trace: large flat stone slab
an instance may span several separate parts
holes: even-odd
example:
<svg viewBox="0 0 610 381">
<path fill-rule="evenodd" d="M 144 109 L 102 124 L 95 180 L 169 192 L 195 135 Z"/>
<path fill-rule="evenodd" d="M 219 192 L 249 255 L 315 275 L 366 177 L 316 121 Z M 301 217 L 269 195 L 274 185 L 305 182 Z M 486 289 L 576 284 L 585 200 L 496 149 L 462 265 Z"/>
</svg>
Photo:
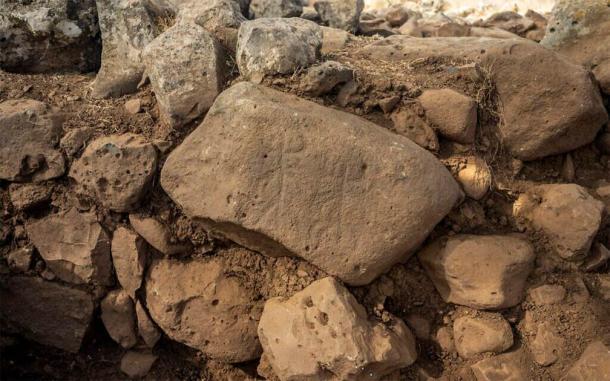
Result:
<svg viewBox="0 0 610 381">
<path fill-rule="evenodd" d="M 356 116 L 324 107 L 297 97 L 243 81 L 219 95 L 202 124 L 169 156 L 162 171 L 161 184 L 173 200 L 181 206 L 185 213 L 244 246 L 269 255 L 297 255 L 351 284 L 366 284 L 398 262 L 407 258 L 423 241 L 434 227 L 452 208 L 462 196 L 459 187 L 446 169 L 434 156 L 411 141 Z"/>
</svg>

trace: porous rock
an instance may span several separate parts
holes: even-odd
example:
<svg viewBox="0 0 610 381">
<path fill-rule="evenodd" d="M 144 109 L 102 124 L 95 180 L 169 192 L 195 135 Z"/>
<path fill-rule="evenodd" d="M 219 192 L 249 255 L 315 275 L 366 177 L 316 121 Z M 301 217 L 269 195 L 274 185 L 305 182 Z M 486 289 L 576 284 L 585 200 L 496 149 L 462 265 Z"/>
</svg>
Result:
<svg viewBox="0 0 610 381">
<path fill-rule="evenodd" d="M 306 75 L 302 78 L 301 87 L 302 90 L 314 96 L 319 96 L 327 93 L 333 90 L 337 85 L 348 82 L 353 79 L 353 70 L 345 65 L 334 61 L 325 61 L 324 63 L 310 67 L 307 71 Z"/>
<path fill-rule="evenodd" d="M 0 310 L 0 316 L 20 328 L 25 336 L 36 342 L 55 347 L 70 352 L 78 352 L 88 329 L 93 315 L 94 305 L 92 296 L 83 291 L 74 289 L 60 284 L 46 281 L 36 277 L 14 276 L 7 279 L 0 288 L 0 299 L 2 303 Z"/>
<path fill-rule="evenodd" d="M 600 380 L 605 380 L 610 379 L 610 349 L 600 341 L 594 341 L 588 345 L 578 360 L 570 369 L 565 377 L 566 381 L 577 381 Z"/>
<path fill-rule="evenodd" d="M 599 230 L 604 209 L 604 204 L 587 193 L 586 189 L 576 184 L 546 184 L 536 186 L 521 195 L 512 207 L 514 215 L 527 221 L 533 228 L 541 231 L 548 238 L 549 243 L 557 254 L 563 259 L 576 261 L 584 258 L 591 247 L 593 239 Z"/>
<path fill-rule="evenodd" d="M 432 89 L 430 90 L 425 90 L 418 99 L 424 110 L 428 121 L 437 132 L 448 139 L 465 144 L 470 144 L 474 142 L 477 123 L 477 103 L 471 98 L 461 93 L 451 89 Z"/>
<path fill-rule="evenodd" d="M 138 351 L 130 350 L 125 353 L 121 359 L 120 367 L 121 371 L 131 378 L 141 378 L 147 375 L 156 361 L 158 357 L 150 352 L 146 351 Z"/>
<path fill-rule="evenodd" d="M 411 62 L 417 59 L 427 59 L 437 57 L 477 63 L 488 70 L 497 92 L 501 106 L 502 122 L 499 127 L 502 142 L 512 155 L 521 160 L 533 160 L 547 156 L 567 152 L 592 142 L 600 128 L 607 122 L 608 116 L 604 108 L 599 91 L 586 69 L 568 62 L 555 53 L 527 40 L 465 37 L 413 39 L 407 36 L 392 36 L 378 42 L 375 42 L 360 50 L 359 55 L 385 61 L 400 61 Z"/>
<path fill-rule="evenodd" d="M 172 243 L 172 236 L 167 226 L 162 223 L 155 218 L 151 217 L 144 217 L 133 214 L 129 214 L 129 220 L 134 230 L 149 244 L 154 248 L 164 254 L 170 256 L 178 254 L 187 251 L 190 247 L 190 245 L 186 243 Z"/>
<path fill-rule="evenodd" d="M 140 288 L 147 261 L 147 249 L 144 240 L 135 233 L 124 227 L 120 227 L 114 232 L 111 245 L 112 257 L 114 266 L 118 280 L 123 289 L 131 298 L 135 300 L 135 293 Z"/>
<path fill-rule="evenodd" d="M 81 213 L 73 208 L 67 211 L 45 217 L 39 220 L 28 222 L 26 226 L 28 235 L 47 265 L 58 277 L 64 281 L 77 284 L 92 283 L 103 285 L 112 285 L 112 264 L 110 252 L 110 241 L 107 233 L 97 221 L 96 216 L 91 213 Z"/>
<path fill-rule="evenodd" d="M 344 30 L 354 34 L 358 30 L 360 15 L 364 7 L 364 0 L 318 0 L 314 3 L 314 7 L 320 16 L 320 18 L 324 24 L 330 27 Z"/>
<path fill-rule="evenodd" d="M 18 184 L 14 183 L 9 186 L 9 192 L 12 206 L 18 211 L 25 210 L 39 205 L 47 201 L 51 198 L 52 188 L 48 186 L 35 184 Z"/>
<path fill-rule="evenodd" d="M 351 284 L 366 284 L 398 262 L 407 258 L 463 195 L 449 173 L 435 157 L 407 139 L 353 115 L 330 109 L 296 97 L 247 82 L 242 82 L 225 91 L 219 96 L 203 122 L 168 158 L 161 174 L 162 187 L 187 215 L 244 246 L 265 254 L 275 256 L 295 254 Z M 222 184 L 211 180 L 224 177 Z M 393 152 L 382 157 L 378 152 Z"/>
<path fill-rule="evenodd" d="M 110 337 L 124 348 L 132 348 L 137 342 L 137 335 L 136 316 L 133 299 L 123 290 L 119 289 L 108 293 L 101 303 L 101 319 Z"/>
<path fill-rule="evenodd" d="M 301 0 L 251 0 L 249 7 L 249 14 L 250 18 L 271 18 L 294 17 L 299 17 L 303 10 L 303 6 Z"/>
<path fill-rule="evenodd" d="M 463 316 L 458 318 L 454 321 L 453 330 L 453 334 L 457 351 L 461 357 L 467 359 L 486 352 L 500 353 L 510 348 L 513 344 L 513 335 L 510 326 L 506 320 L 499 314 L 485 314 L 477 317 Z"/>
<path fill-rule="evenodd" d="M 125 212 L 137 205 L 150 184 L 155 174 L 157 162 L 157 153 L 154 145 L 138 135 L 130 133 L 119 135 L 111 135 L 99 138 L 91 142 L 87 147 L 80 158 L 72 165 L 69 174 L 79 184 L 82 192 L 94 197 L 111 210 L 119 212 Z"/>
<path fill-rule="evenodd" d="M 602 89 L 606 94 L 610 94 L 610 48 L 610 9 L 606 0 L 558 0 L 552 9 L 545 36 L 541 43 L 544 47 L 553 50 L 575 63 L 580 64 L 591 70 L 600 84 Z"/>
<path fill-rule="evenodd" d="M 2 1 L 0 7 L 0 68 L 7 71 L 40 73 L 67 70 L 78 70 L 84 72 L 95 70 L 99 64 L 99 56 L 101 49 L 96 5 L 95 0 L 70 1 L 66 0 L 35 0 L 33 1 Z"/>
<path fill-rule="evenodd" d="M 299 68 L 307 68 L 320 58 L 320 50 L 322 42 L 322 32 L 318 25 L 310 21 L 298 18 L 264 18 L 244 22 L 239 29 L 236 59 L 240 74 L 246 78 L 252 78 L 275 74 L 291 74 Z"/>
<path fill-rule="evenodd" d="M 143 48 L 154 39 L 158 31 L 152 16 L 147 9 L 145 0 L 96 0 L 100 28 L 103 44 L 101 62 L 101 66 L 92 85 L 92 97 L 98 98 L 116 97 L 135 92 L 142 79 L 144 68 L 141 55 Z"/>
<path fill-rule="evenodd" d="M 414 338 L 404 323 L 396 318 L 390 326 L 369 321 L 365 310 L 348 291 L 348 290 L 330 276 L 313 283 L 289 299 L 273 298 L 267 301 L 259 325 L 258 332 L 265 354 L 274 372 L 280 380 L 316 380 L 323 379 L 354 380 L 363 379 L 378 380 L 383 376 L 413 363 L 417 355 Z"/>
<path fill-rule="evenodd" d="M 399 109 L 392 114 L 391 117 L 393 123 L 394 131 L 399 134 L 408 138 L 423 148 L 432 151 L 438 151 L 439 147 L 438 139 L 436 134 L 426 121 L 413 110 L 409 109 Z"/>
<path fill-rule="evenodd" d="M 532 246 L 526 241 L 520 238 L 512 236 L 490 235 L 486 236 L 466 235 L 457 235 L 436 240 L 418 253 L 419 260 L 429 275 L 440 294 L 446 302 L 464 305 L 479 309 L 498 309 L 510 307 L 519 304 L 522 300 L 526 279 L 533 268 L 535 256 Z"/>
<path fill-rule="evenodd" d="M 138 299 L 136 302 L 136 312 L 138 331 L 139 334 L 149 348 L 153 348 L 161 337 L 161 332 L 156 325 L 152 320 L 144 307 Z"/>
<path fill-rule="evenodd" d="M 16 99 L 4 101 L 0 103 L 0 151 L 0 179 L 11 181 L 27 182 L 32 181 L 37 182 L 59 177 L 65 173 L 65 160 L 62 154 L 56 149 L 62 134 L 62 119 L 60 115 L 52 110 L 44 103 L 28 99 Z"/>
<path fill-rule="evenodd" d="M 227 362 L 243 362 L 259 357 L 261 351 L 256 331 L 262 307 L 261 303 L 255 300 L 254 290 L 244 287 L 237 276 L 229 274 L 221 259 L 213 259 L 206 261 L 198 259 L 182 262 L 165 259 L 153 262 L 148 273 L 146 284 L 146 299 L 149 312 L 153 319 L 169 338 L 199 350 L 212 358 Z"/>
<path fill-rule="evenodd" d="M 162 119 L 172 127 L 179 127 L 198 117 L 209 109 L 215 98 L 223 88 L 226 74 L 228 70 L 224 50 L 214 37 L 201 26 L 194 24 L 177 24 L 167 30 L 145 47 L 142 54 L 145 67 L 157 100 Z"/>
</svg>

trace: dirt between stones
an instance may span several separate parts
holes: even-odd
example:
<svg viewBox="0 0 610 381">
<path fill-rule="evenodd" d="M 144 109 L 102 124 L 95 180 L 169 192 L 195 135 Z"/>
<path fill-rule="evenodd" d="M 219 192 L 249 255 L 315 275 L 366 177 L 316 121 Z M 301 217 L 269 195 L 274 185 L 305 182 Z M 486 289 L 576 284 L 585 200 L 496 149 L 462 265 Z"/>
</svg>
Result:
<svg viewBox="0 0 610 381">
<path fill-rule="evenodd" d="M 441 222 L 426 242 L 448 234 L 505 234 L 521 230 L 527 236 L 537 252 L 536 268 L 528 279 L 526 289 L 545 284 L 562 285 L 567 292 L 563 302 L 538 306 L 528 294 L 521 304 L 497 312 L 511 324 L 514 337 L 512 350 L 528 351 L 527 344 L 535 339 L 538 323 L 547 322 L 566 340 L 559 359 L 548 367 L 529 362 L 526 369 L 534 380 L 555 380 L 564 375 L 592 340 L 610 341 L 610 304 L 590 290 L 598 275 L 608 271 L 607 265 L 596 273 L 581 272 L 575 264 L 558 259 L 552 252 L 543 235 L 525 228 L 513 216 L 511 207 L 518 195 L 539 184 L 566 182 L 561 173 L 566 155 L 553 156 L 532 162 L 516 163 L 501 149 L 495 125 L 498 121 L 497 99 L 485 69 L 468 63 L 435 59 L 430 61 L 392 64 L 359 59 L 349 53 L 372 40 L 366 37 L 327 57 L 353 67 L 360 90 L 352 96 L 359 100 L 340 107 L 338 90 L 317 99 L 301 93 L 299 84 L 303 73 L 265 78 L 264 84 L 282 91 L 295 93 L 321 104 L 357 114 L 387 128 L 392 129 L 391 117 L 383 112 L 376 101 L 398 96 L 405 107 L 413 107 L 413 100 L 423 89 L 450 87 L 472 97 L 479 103 L 479 129 L 472 149 L 441 140 L 438 157 L 455 175 L 468 158 L 475 154 L 484 158 L 492 170 L 495 190 L 479 201 L 468 200 Z M 444 302 L 415 256 L 406 263 L 399 264 L 367 286 L 349 288 L 352 293 L 374 319 L 386 323 L 389 313 L 404 320 L 417 337 L 418 359 L 414 365 L 401 371 L 398 380 L 416 380 L 443 376 L 445 380 L 475 380 L 469 366 L 492 355 L 485 354 L 463 359 L 447 347 L 443 335 L 456 319 L 463 316 L 477 316 L 477 311 Z M 45 75 L 8 74 L 0 71 L 0 101 L 24 97 L 42 101 L 58 108 L 67 115 L 64 132 L 87 126 L 93 130 L 92 138 L 126 132 L 138 133 L 154 143 L 160 152 L 159 169 L 169 153 L 201 122 L 201 117 L 176 131 L 159 122 L 159 111 L 149 85 L 132 95 L 106 100 L 92 99 L 85 91 L 94 76 L 75 74 Z M 237 274 L 243 286 L 255 290 L 261 301 L 276 296 L 289 297 L 327 274 L 298 258 L 268 258 L 235 245 L 203 229 L 197 222 L 186 217 L 161 189 L 156 177 L 136 213 L 155 217 L 164 223 L 179 242 L 190 241 L 194 250 L 179 256 L 178 260 L 218 256 L 224 258 L 230 272 Z M 118 369 L 123 350 L 110 339 L 100 321 L 96 318 L 79 354 L 69 354 L 27 341 L 13 334 L 11 327 L 2 327 L 0 366 L 6 379 L 108 380 L 126 378 Z M 64 178 L 42 183 L 52 191 L 50 202 L 24 211 L 12 211 L 7 182 L 0 182 L 0 203 L 2 210 L 0 233 L 0 257 L 5 258 L 15 249 L 27 245 L 24 227 L 27 220 L 41 218 L 72 207 L 93 212 L 108 232 L 128 223 L 128 214 L 112 212 L 90 199 L 75 196 L 75 183 Z M 230 365 L 207 359 L 204 355 L 164 337 L 155 348 L 159 359 L 145 379 L 218 380 L 255 380 L 258 361 Z M 592 143 L 570 153 L 577 175 L 574 181 L 592 192 L 605 181 L 610 181 L 610 157 L 602 156 Z M 609 246 L 610 228 L 606 216 L 595 240 Z M 44 261 L 34 253 L 33 264 L 27 275 L 45 275 Z M 142 111 L 132 115 L 124 109 L 125 100 L 141 99 Z M 95 285 L 75 286 L 99 294 L 103 290 Z M 3 277 L 9 272 L 3 265 L 0 269 Z M 153 250 L 153 257 L 162 257 Z"/>
</svg>

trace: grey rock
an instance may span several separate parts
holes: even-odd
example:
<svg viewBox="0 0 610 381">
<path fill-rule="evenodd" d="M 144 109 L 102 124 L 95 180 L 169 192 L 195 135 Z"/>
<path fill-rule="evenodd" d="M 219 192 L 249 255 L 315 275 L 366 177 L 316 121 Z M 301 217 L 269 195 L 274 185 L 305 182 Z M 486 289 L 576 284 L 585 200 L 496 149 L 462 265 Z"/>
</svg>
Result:
<svg viewBox="0 0 610 381">
<path fill-rule="evenodd" d="M 314 5 L 323 23 L 330 27 L 344 30 L 353 33 L 358 30 L 360 15 L 364 7 L 364 0 L 317 0 Z"/>
<path fill-rule="evenodd" d="M 62 117 L 51 109 L 44 103 L 28 99 L 17 99 L 0 102 L 0 142 L 0 179 L 14 181 L 27 182 L 32 181 L 37 182 L 59 177 L 65 173 L 65 160 L 61 152 L 56 149 L 62 134 Z"/>
<path fill-rule="evenodd" d="M 337 85 L 351 81 L 353 78 L 353 70 L 345 65 L 334 61 L 326 61 L 324 63 L 310 67 L 307 71 L 306 75 L 301 79 L 301 90 L 314 96 L 319 96 L 331 92 Z"/>
<path fill-rule="evenodd" d="M 19 1 L 1 0 L 0 5 L 0 62 L 0 68 L 7 71 L 40 73 L 67 70 L 77 70 L 83 72 L 95 70 L 99 65 L 101 48 L 96 5 L 95 0 L 70 1 L 66 0 L 45 0 Z"/>
<path fill-rule="evenodd" d="M 463 195 L 457 184 L 442 164 L 432 155 L 408 140 L 356 116 L 324 107 L 297 97 L 242 81 L 221 94 L 201 125 L 168 157 L 161 174 L 161 186 L 187 215 L 244 246 L 268 255 L 297 255 L 350 284 L 366 284 L 398 262 L 406 259 Z M 393 154 L 381 157 L 378 153 L 387 151 Z M 220 176 L 224 178 L 223 183 L 212 182 Z"/>
<path fill-rule="evenodd" d="M 320 27 L 313 22 L 298 18 L 273 18 L 269 19 L 260 19 L 244 22 L 239 30 L 237 49 L 237 64 L 241 75 L 247 78 L 261 78 L 266 75 L 279 74 L 290 74 L 300 68 L 305 68 L 317 61 L 320 57 L 320 50 L 322 42 L 322 33 Z"/>
<path fill-rule="evenodd" d="M 98 222 L 94 214 L 86 213 L 80 213 L 75 209 L 70 209 L 69 211 L 51 215 L 39 220 L 28 222 L 26 228 L 29 237 L 48 266 L 58 277 L 64 281 L 77 284 L 87 284 L 112 285 L 112 263 L 110 253 L 110 242 L 107 234 Z"/>
<path fill-rule="evenodd" d="M 88 329 L 94 312 L 94 305 L 92 296 L 86 292 L 43 280 L 39 278 L 22 276 L 13 276 L 4 281 L 0 287 L 0 299 L 2 303 L 0 310 L 0 316 L 18 327 L 24 335 L 34 341 L 70 352 L 78 352 Z"/>
<path fill-rule="evenodd" d="M 228 71 L 227 60 L 224 50 L 214 37 L 202 27 L 195 24 L 177 24 L 164 32 L 148 45 L 142 53 L 146 71 L 157 99 L 161 117 L 170 127 L 179 127 L 198 117 L 207 111 L 223 88 Z"/>
<path fill-rule="evenodd" d="M 303 7 L 300 0 L 251 0 L 249 7 L 249 14 L 250 18 L 271 18 L 294 17 L 300 16 L 303 10 Z"/>
<path fill-rule="evenodd" d="M 96 0 L 99 19 L 99 23 L 103 44 L 101 66 L 93 83 L 91 95 L 95 98 L 101 98 L 116 97 L 135 92 L 139 83 L 141 82 L 144 69 L 141 56 L 142 51 L 146 45 L 152 41 L 158 32 L 157 27 L 147 9 L 145 0 Z"/>
<path fill-rule="evenodd" d="M 157 165 L 157 153 L 154 145 L 138 135 L 130 133 L 119 135 L 111 135 L 99 138 L 91 142 L 78 160 L 74 162 L 68 175 L 78 182 L 81 192 L 97 199 L 105 206 L 110 209 L 119 212 L 127 211 L 136 206 L 150 185 L 155 174 Z"/>
<path fill-rule="evenodd" d="M 600 84 L 602 89 L 606 94 L 610 94 L 610 48 L 610 9 L 606 0 L 560 0 L 555 3 L 549 19 L 545 36 L 541 43 L 545 47 L 555 51 L 573 62 L 580 64 L 591 70 Z"/>
</svg>

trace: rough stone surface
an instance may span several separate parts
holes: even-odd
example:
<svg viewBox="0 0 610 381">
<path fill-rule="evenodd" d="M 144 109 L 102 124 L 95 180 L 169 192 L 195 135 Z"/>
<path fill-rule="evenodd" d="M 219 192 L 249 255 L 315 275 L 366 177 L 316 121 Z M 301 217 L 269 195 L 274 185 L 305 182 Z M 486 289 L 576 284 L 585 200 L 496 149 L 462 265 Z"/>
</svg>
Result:
<svg viewBox="0 0 610 381">
<path fill-rule="evenodd" d="M 224 50 L 214 37 L 202 27 L 195 24 L 177 24 L 164 32 L 144 48 L 142 56 L 146 71 L 157 99 L 161 117 L 166 123 L 173 127 L 178 127 L 198 117 L 207 111 L 224 86 L 225 77 L 228 70 Z"/>
<path fill-rule="evenodd" d="M 34 184 L 18 184 L 14 183 L 9 186 L 9 191 L 11 203 L 15 209 L 19 211 L 28 209 L 39 205 L 46 202 L 51 198 L 52 188 L 47 186 Z"/>
<path fill-rule="evenodd" d="M 586 189 L 576 184 L 547 184 L 534 187 L 520 196 L 513 206 L 513 212 L 516 216 L 525 219 L 534 229 L 542 231 L 548 239 L 549 243 L 557 254 L 563 259 L 576 261 L 584 258 L 590 250 L 593 239 L 599 230 L 604 209 L 604 204 L 587 193 Z"/>
<path fill-rule="evenodd" d="M 428 121 L 437 132 L 448 139 L 465 144 L 469 144 L 474 143 L 477 123 L 477 103 L 471 98 L 461 93 L 451 89 L 425 90 L 418 99 L 424 110 Z"/>
<path fill-rule="evenodd" d="M 157 153 L 155 147 L 140 136 L 132 133 L 128 133 L 120 135 L 111 135 L 99 138 L 91 142 L 77 161 L 73 163 L 69 175 L 79 183 L 82 192 L 96 198 L 106 207 L 117 212 L 125 212 L 137 205 L 155 175 L 157 163 Z"/>
<path fill-rule="evenodd" d="M 136 315 L 133 300 L 125 291 L 118 289 L 108 293 L 101 303 L 101 318 L 104 325 L 111 338 L 124 348 L 132 348 L 137 342 L 137 336 Z"/>
<path fill-rule="evenodd" d="M 318 0 L 313 4 L 323 23 L 330 27 L 344 30 L 353 33 L 358 30 L 360 15 L 364 7 L 364 0 Z"/>
<path fill-rule="evenodd" d="M 610 95 L 610 48 L 610 9 L 606 0 L 558 0 L 551 13 L 544 39 L 540 41 L 542 45 L 559 53 L 573 62 L 583 65 L 592 71 L 605 93 Z"/>
<path fill-rule="evenodd" d="M 274 298 L 267 301 L 259 325 L 258 332 L 265 354 L 273 370 L 280 380 L 316 380 L 322 379 L 355 380 L 361 379 L 378 380 L 383 376 L 413 363 L 417 355 L 414 338 L 404 323 L 396 318 L 390 327 L 369 321 L 365 310 L 347 290 L 330 276 L 312 284 L 289 299 Z"/>
<path fill-rule="evenodd" d="M 438 151 L 439 147 L 439 144 L 437 136 L 433 129 L 429 126 L 427 122 L 414 111 L 410 109 L 400 109 L 393 113 L 391 117 L 393 123 L 394 131 L 399 134 L 408 138 L 423 148 L 432 151 Z"/>
<path fill-rule="evenodd" d="M 510 348 L 513 344 L 513 335 L 509 324 L 500 314 L 486 314 L 478 317 L 464 316 L 456 319 L 453 328 L 453 334 L 457 351 L 461 357 L 467 359 L 486 352 L 500 353 Z"/>
<path fill-rule="evenodd" d="M 548 366 L 553 364 L 561 357 L 565 356 L 565 344 L 564 339 L 560 336 L 549 322 L 545 322 L 539 325 L 534 339 L 529 346 L 532 355 L 535 362 L 542 366 Z"/>
<path fill-rule="evenodd" d="M 103 43 L 101 67 L 92 86 L 92 97 L 99 98 L 116 97 L 134 92 L 142 79 L 144 68 L 142 61 L 141 54 L 144 47 L 153 40 L 158 32 L 151 15 L 147 10 L 145 0 L 96 0 L 99 23 Z"/>
<path fill-rule="evenodd" d="M 442 238 L 434 242 L 418 253 L 418 257 L 440 294 L 446 302 L 464 305 L 479 309 L 498 309 L 511 307 L 518 304 L 522 301 L 526 279 L 533 268 L 535 256 L 533 248 L 528 242 L 520 238 L 509 236 L 492 235 L 486 236 L 464 235 L 456 235 L 446 238 Z"/>
<path fill-rule="evenodd" d="M 334 28 L 327 27 L 321 26 L 322 35 L 322 39 L 321 54 L 328 54 L 334 51 L 340 50 L 346 46 L 354 37 L 353 35 L 343 30 Z"/>
<path fill-rule="evenodd" d="M 521 352 L 512 352 L 509 353 L 489 358 L 480 361 L 471 366 L 473 372 L 477 381 L 520 381 L 533 379 L 530 375 L 525 361 Z"/>
<path fill-rule="evenodd" d="M 94 304 L 91 295 L 83 291 L 73 289 L 59 284 L 46 281 L 39 278 L 20 276 L 14 276 L 7 279 L 0 288 L 0 299 L 2 303 L 0 310 L 0 316 L 19 327 L 24 335 L 34 341 L 70 352 L 78 352 L 93 316 Z"/>
<path fill-rule="evenodd" d="M 345 65 L 334 61 L 326 61 L 323 63 L 309 68 L 301 83 L 302 90 L 314 96 L 319 96 L 330 92 L 338 85 L 353 80 L 353 70 Z"/>
<path fill-rule="evenodd" d="M 144 240 L 135 233 L 124 227 L 119 227 L 113 234 L 111 249 L 112 253 L 112 259 L 118 280 L 123 289 L 131 298 L 135 300 L 135 293 L 140 288 L 147 261 L 147 249 Z"/>
<path fill-rule="evenodd" d="M 435 157 L 408 140 L 353 115 L 323 107 L 305 100 L 243 81 L 221 94 L 201 125 L 168 157 L 161 176 L 162 187 L 186 214 L 248 248 L 273 256 L 297 254 L 327 272 L 351 284 L 366 284 L 398 262 L 407 258 L 463 195 L 449 173 Z M 211 180 L 220 176 L 225 179 L 221 184 Z M 378 152 L 392 152 L 381 157 Z"/>
<path fill-rule="evenodd" d="M 178 15 L 177 19 L 177 23 L 194 22 L 204 28 L 215 36 L 221 44 L 231 52 L 235 52 L 236 48 L 238 30 L 242 22 L 246 21 L 244 15 L 247 10 L 249 0 L 208 0 L 204 1 L 194 0 L 179 0 L 175 8 Z M 246 7 L 242 14 L 243 6 Z M 239 5 L 243 5 L 241 11 Z"/>
<path fill-rule="evenodd" d="M 96 4 L 94 0 L 73 1 L 61 0 L 5 1 L 0 3 L 0 53 L 0 68 L 7 71 L 40 73 L 64 70 L 79 70 L 83 72 L 95 70 L 99 64 L 99 57 L 101 49 L 97 16 Z"/>
<path fill-rule="evenodd" d="M 560 303 L 564 299 L 566 295 L 566 291 L 564 287 L 560 285 L 555 285 L 545 284 L 547 285 L 542 285 L 529 290 L 529 294 L 533 302 L 537 305 L 544 305 L 555 304 Z"/>
<path fill-rule="evenodd" d="M 0 150 L 0 179 L 12 181 L 42 181 L 61 176 L 65 171 L 65 160 L 62 154 L 56 149 L 62 134 L 62 117 L 53 111 L 44 103 L 28 99 L 14 99 L 0 103 Z"/>
<path fill-rule="evenodd" d="M 566 381 L 577 381 L 600 380 L 605 380 L 610 379 L 610 349 L 600 341 L 596 341 L 589 344 L 579 359 L 571 368 L 568 372 L 565 378 Z"/>
<path fill-rule="evenodd" d="M 146 376 L 156 361 L 158 356 L 146 351 L 127 351 L 121 360 L 120 367 L 121 371 L 131 378 L 141 378 Z"/>
<path fill-rule="evenodd" d="M 98 222 L 95 215 L 90 213 L 79 213 L 75 208 L 68 211 L 55 214 L 36 221 L 31 221 L 26 225 L 28 236 L 48 266 L 58 277 L 64 281 L 77 284 L 92 283 L 103 285 L 112 285 L 112 263 L 110 253 L 110 243 L 108 235 Z"/>
<path fill-rule="evenodd" d="M 492 183 L 492 175 L 489 167 L 484 160 L 477 158 L 471 158 L 463 168 L 458 171 L 458 180 L 467 196 L 473 199 L 478 200 L 482 199 L 490 190 Z"/>
<path fill-rule="evenodd" d="M 301 0 L 251 0 L 249 8 L 249 14 L 250 18 L 271 18 L 294 17 L 299 17 L 303 11 L 303 6 Z"/>
<path fill-rule="evenodd" d="M 145 309 L 141 302 L 138 300 L 136 303 L 136 312 L 138 331 L 140 336 L 144 341 L 149 348 L 153 348 L 161 337 L 161 333 L 157 326 L 152 320 Z"/>
<path fill-rule="evenodd" d="M 274 18 L 270 19 L 260 19 L 244 22 L 239 29 L 236 60 L 241 75 L 247 78 L 254 78 L 274 74 L 289 74 L 300 68 L 305 68 L 317 61 L 320 57 L 320 50 L 322 43 L 322 32 L 318 25 L 310 21 L 297 18 Z"/>
<path fill-rule="evenodd" d="M 151 217 L 143 217 L 132 214 L 129 215 L 129 220 L 134 230 L 149 244 L 154 248 L 164 254 L 170 256 L 179 254 L 187 251 L 192 247 L 186 243 L 172 243 L 172 236 L 167 226 L 160 222 L 156 219 Z"/>
<path fill-rule="evenodd" d="M 522 160 L 533 160 L 550 155 L 567 152 L 592 142 L 600 128 L 609 119 L 602 103 L 599 91 L 584 68 L 566 61 L 555 53 L 527 40 L 463 37 L 414 39 L 407 36 L 392 36 L 361 49 L 359 55 L 389 61 L 403 60 L 409 62 L 418 59 L 440 57 L 479 64 L 490 71 L 490 76 L 495 85 L 501 106 L 502 122 L 499 127 L 503 145 L 516 157 Z M 565 92 L 566 87 L 573 90 Z"/>
<path fill-rule="evenodd" d="M 236 276 L 227 273 L 221 260 L 215 258 L 209 261 L 195 260 L 184 262 L 169 260 L 160 260 L 153 263 L 149 271 L 146 284 L 146 300 L 150 315 L 169 338 L 200 350 L 213 359 L 228 362 L 243 362 L 259 357 L 261 350 L 256 331 L 262 307 L 261 303 L 254 300 L 253 290 L 244 287 Z"/>
<path fill-rule="evenodd" d="M 60 146 L 68 156 L 73 157 L 83 149 L 84 149 L 87 143 L 91 138 L 95 132 L 93 128 L 89 127 L 81 127 L 69 130 L 61 139 Z"/>
</svg>

